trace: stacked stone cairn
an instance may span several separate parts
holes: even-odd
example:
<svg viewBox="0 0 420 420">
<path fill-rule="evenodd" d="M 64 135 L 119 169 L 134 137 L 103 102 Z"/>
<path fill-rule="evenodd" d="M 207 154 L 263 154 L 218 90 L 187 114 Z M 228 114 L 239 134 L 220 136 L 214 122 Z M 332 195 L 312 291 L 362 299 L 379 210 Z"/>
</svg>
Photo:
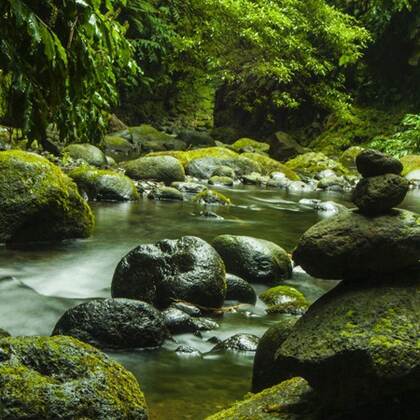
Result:
<svg viewBox="0 0 420 420">
<path fill-rule="evenodd" d="M 399 161 L 372 150 L 366 150 L 357 157 L 357 168 L 363 177 L 355 188 L 351 199 L 358 209 L 348 210 L 315 225 L 303 235 L 294 253 L 294 261 L 313 277 L 342 281 L 312 305 L 296 324 L 275 330 L 271 328 L 261 340 L 257 350 L 254 367 L 253 391 L 260 393 L 225 412 L 224 418 L 234 418 L 239 414 L 253 418 L 308 419 L 417 419 L 420 412 L 420 288 L 420 215 L 408 211 L 394 208 L 402 202 L 409 188 L 407 181 L 400 176 L 402 166 Z"/>
</svg>

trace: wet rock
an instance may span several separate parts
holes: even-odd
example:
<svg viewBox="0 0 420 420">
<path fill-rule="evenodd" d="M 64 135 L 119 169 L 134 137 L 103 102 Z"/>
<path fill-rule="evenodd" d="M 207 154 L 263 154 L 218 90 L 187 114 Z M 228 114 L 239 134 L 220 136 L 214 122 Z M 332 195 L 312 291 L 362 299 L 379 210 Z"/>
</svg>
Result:
<svg viewBox="0 0 420 420">
<path fill-rule="evenodd" d="M 316 178 L 320 180 L 325 179 L 323 178 L 337 177 L 336 173 L 332 170 L 330 169 L 326 169 L 321 171 L 317 174 L 316 173 Z"/>
<path fill-rule="evenodd" d="M 254 152 L 261 153 L 268 153 L 270 146 L 269 144 L 263 142 L 248 138 L 241 138 L 233 143 L 231 147 L 236 151 L 239 153 L 249 152 L 254 153 Z"/>
<path fill-rule="evenodd" d="M 309 304 L 304 295 L 299 291 L 293 287 L 281 285 L 269 289 L 260 294 L 260 299 L 269 307 L 265 310 L 270 314 L 275 313 L 281 313 L 295 315 L 301 315 L 306 312 Z"/>
<path fill-rule="evenodd" d="M 35 154 L 14 150 L 0 153 L 0 242 L 13 243 L 22 243 L 44 241 L 57 241 L 65 239 L 89 237 L 93 229 L 94 219 L 91 210 L 87 204 L 78 193 L 76 185 L 61 170 L 46 159 Z"/>
<path fill-rule="evenodd" d="M 287 191 L 293 193 L 306 193 L 315 191 L 316 188 L 314 184 L 307 183 L 300 181 L 292 181 L 294 182 L 290 182 L 287 186 Z"/>
<path fill-rule="evenodd" d="M 170 187 L 166 187 L 162 186 L 154 189 L 148 194 L 148 198 L 153 200 L 170 201 L 183 201 L 184 199 L 183 193 L 178 190 L 178 189 Z"/>
<path fill-rule="evenodd" d="M 231 167 L 222 165 L 218 167 L 213 171 L 212 176 L 220 176 L 232 178 L 232 179 L 235 178 L 235 172 Z"/>
<path fill-rule="evenodd" d="M 393 210 L 388 214 L 372 218 L 364 216 L 356 211 L 344 211 L 333 217 L 320 222 L 304 233 L 293 255 L 295 263 L 301 266 L 306 272 L 315 277 L 327 279 L 368 279 L 378 273 L 386 274 L 399 271 L 409 267 L 417 265 L 420 253 L 420 216 L 404 210 Z"/>
<path fill-rule="evenodd" d="M 222 235 L 215 238 L 212 243 L 214 247 L 221 256 L 226 266 L 227 271 L 238 276 L 243 278 L 249 282 L 264 283 L 276 283 L 282 279 L 291 277 L 291 262 L 287 253 L 284 249 L 270 241 L 244 236 Z"/>
<path fill-rule="evenodd" d="M 399 205 L 404 199 L 409 189 L 409 181 L 399 175 L 391 174 L 387 174 L 380 176 L 375 176 L 361 179 L 354 190 L 352 196 L 352 201 L 360 210 L 363 214 L 370 215 L 375 215 L 385 213 L 392 208 Z"/>
<path fill-rule="evenodd" d="M 177 354 L 186 356 L 199 357 L 201 356 L 201 352 L 194 348 L 190 346 L 186 345 L 179 345 L 175 351 Z"/>
<path fill-rule="evenodd" d="M 148 418 L 146 402 L 137 382 L 133 375 L 117 363 L 98 350 L 69 337 L 58 336 L 56 337 L 29 337 L 7 338 L 0 340 L 0 349 L 9 355 L 8 360 L 0 363 L 0 418 L 5 419 L 44 419 L 48 420 L 89 418 L 96 419 L 135 419 L 144 420 Z"/>
<path fill-rule="evenodd" d="M 318 199 L 299 199 L 299 204 L 306 207 L 312 208 L 326 214 L 333 215 L 342 211 L 346 211 L 348 209 L 344 205 L 337 203 L 333 201 L 322 201 Z"/>
<path fill-rule="evenodd" d="M 267 184 L 270 179 L 268 176 L 265 176 L 258 173 L 253 172 L 252 174 L 246 175 L 242 177 L 242 180 L 244 184 L 253 185 L 262 185 Z"/>
<path fill-rule="evenodd" d="M 224 301 L 226 292 L 225 273 L 225 268 L 222 260 L 215 250 L 207 243 L 199 238 L 187 236 L 177 240 L 164 240 L 151 244 L 141 245 L 128 253 L 119 263 L 114 274 L 111 288 L 113 297 L 123 297 L 142 300 L 161 307 L 168 307 L 173 300 L 180 300 L 206 307 L 221 307 Z"/>
<path fill-rule="evenodd" d="M 83 193 L 86 193 L 90 200 L 105 201 L 133 201 L 140 198 L 135 185 L 131 179 L 120 173 L 108 170 L 101 170 L 89 167 L 82 166 L 71 171 L 69 175 L 78 186 L 79 190 Z"/>
<path fill-rule="evenodd" d="M 200 205 L 207 206 L 229 206 L 231 203 L 230 199 L 224 195 L 216 191 L 210 190 L 205 190 L 193 197 L 193 202 Z"/>
<path fill-rule="evenodd" d="M 281 382 L 284 378 L 283 374 L 276 366 L 275 356 L 277 351 L 288 336 L 296 322 L 297 318 L 289 318 L 280 321 L 268 329 L 264 334 L 259 341 L 254 359 L 252 383 L 252 392 L 259 392 Z"/>
<path fill-rule="evenodd" d="M 106 166 L 107 163 L 105 154 L 98 148 L 90 144 L 71 144 L 63 149 L 63 152 L 68 154 L 72 158 L 76 160 L 81 159 L 90 165 L 98 167 Z"/>
<path fill-rule="evenodd" d="M 240 352 L 255 352 L 258 344 L 259 338 L 252 334 L 237 334 L 217 344 L 210 352 L 221 352 L 225 351 Z"/>
<path fill-rule="evenodd" d="M 384 154 L 375 150 L 369 150 L 371 149 L 362 151 L 357 157 L 356 162 L 357 168 L 360 174 L 364 177 L 370 177 L 383 175 L 388 174 L 394 174 L 398 175 L 402 172 L 403 168 L 402 164 L 399 160 Z"/>
<path fill-rule="evenodd" d="M 320 172 L 328 169 L 333 171 L 337 175 L 346 175 L 349 171 L 340 163 L 328 157 L 322 153 L 316 152 L 307 152 L 296 157 L 286 162 L 286 166 L 304 176 L 313 178 L 317 174 Z"/>
<path fill-rule="evenodd" d="M 184 193 L 191 194 L 196 194 L 208 189 L 207 188 L 206 186 L 202 184 L 190 182 L 172 182 L 171 187 L 175 188 L 180 191 Z"/>
<path fill-rule="evenodd" d="M 201 146 L 205 145 L 210 146 L 214 146 L 215 142 L 209 133 L 205 131 L 189 130 L 181 130 L 178 134 L 179 139 L 180 139 L 188 145 L 197 146 Z"/>
<path fill-rule="evenodd" d="M 165 326 L 164 319 L 160 312 L 148 303 L 126 299 L 99 299 L 83 303 L 66 311 L 54 328 L 53 335 L 64 335 L 71 336 L 100 348 L 145 348 L 161 346 L 169 334 Z"/>
<path fill-rule="evenodd" d="M 271 174 L 271 178 L 267 183 L 268 186 L 278 188 L 287 188 L 292 181 L 288 179 L 286 175 L 280 172 L 274 172 Z"/>
<path fill-rule="evenodd" d="M 333 191 L 337 191 L 339 192 L 344 191 L 350 189 L 350 184 L 342 177 L 334 176 L 330 176 L 332 177 L 325 177 L 320 180 L 317 185 L 317 188 L 324 190 Z"/>
<path fill-rule="evenodd" d="M 343 283 L 319 299 L 296 324 L 290 334 L 279 348 L 276 357 L 276 368 L 287 377 L 297 375 L 305 377 L 313 388 L 319 392 L 327 405 L 339 409 L 390 398 L 396 398 L 400 395 L 419 392 L 420 374 L 420 349 L 418 345 L 420 308 L 419 279 L 403 284 L 388 284 L 384 281 L 380 286 L 364 287 Z"/>
<path fill-rule="evenodd" d="M 226 300 L 234 300 L 243 303 L 255 304 L 257 299 L 256 294 L 254 289 L 248 282 L 241 278 L 235 275 L 231 274 L 227 274 L 226 277 L 227 290 L 226 295 Z"/>
<path fill-rule="evenodd" d="M 168 184 L 177 181 L 185 181 L 185 173 L 182 165 L 176 158 L 169 156 L 156 156 L 154 157 L 144 157 L 131 161 L 125 162 L 124 166 L 126 170 L 126 174 L 131 178 L 137 180 L 154 180 L 164 182 Z"/>
<path fill-rule="evenodd" d="M 107 135 L 104 139 L 103 144 L 107 152 L 115 153 L 123 155 L 127 155 L 135 149 L 134 145 L 128 140 L 126 138 L 115 135 Z"/>
<path fill-rule="evenodd" d="M 224 218 L 216 213 L 211 211 L 206 210 L 204 211 L 200 211 L 198 215 L 199 217 L 203 218 L 212 219 L 216 221 L 220 221 L 224 220 Z M 193 215 L 195 215 L 194 213 Z"/>
<path fill-rule="evenodd" d="M 232 186 L 234 183 L 233 179 L 229 177 L 223 176 L 213 176 L 209 179 L 208 183 L 211 185 L 220 186 Z"/>
<path fill-rule="evenodd" d="M 162 312 L 163 317 L 164 316 L 166 328 L 173 334 L 193 333 L 197 331 L 205 331 L 215 329 L 219 327 L 217 323 L 211 320 L 203 318 L 197 317 L 193 317 L 180 309 L 172 306 Z"/>
</svg>

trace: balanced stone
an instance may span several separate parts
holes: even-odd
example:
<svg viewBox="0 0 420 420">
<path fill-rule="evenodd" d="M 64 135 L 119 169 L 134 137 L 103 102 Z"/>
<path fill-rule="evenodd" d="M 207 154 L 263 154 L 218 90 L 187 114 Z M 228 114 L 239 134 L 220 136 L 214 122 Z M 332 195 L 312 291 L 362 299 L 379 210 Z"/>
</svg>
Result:
<svg viewBox="0 0 420 420">
<path fill-rule="evenodd" d="M 369 177 L 382 175 L 389 174 L 394 174 L 398 175 L 402 172 L 403 168 L 402 164 L 399 160 L 384 154 L 375 150 L 368 149 L 361 152 L 356 158 L 356 165 L 358 170 L 363 177 Z"/>
<path fill-rule="evenodd" d="M 384 174 L 386 175 L 366 178 L 360 180 L 353 192 L 352 199 L 353 203 L 358 207 L 363 214 L 371 215 L 375 215 L 383 213 L 394 207 L 399 205 L 404 199 L 409 189 L 409 181 L 399 175 L 391 174 Z"/>
</svg>

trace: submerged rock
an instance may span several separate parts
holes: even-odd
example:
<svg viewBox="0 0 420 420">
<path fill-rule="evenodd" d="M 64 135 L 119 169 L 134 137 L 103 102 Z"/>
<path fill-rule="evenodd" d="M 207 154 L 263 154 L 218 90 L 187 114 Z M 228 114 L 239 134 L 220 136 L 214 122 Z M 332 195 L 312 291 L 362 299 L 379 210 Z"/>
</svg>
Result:
<svg viewBox="0 0 420 420">
<path fill-rule="evenodd" d="M 287 377 L 298 375 L 304 377 L 321 395 L 326 404 L 339 409 L 395 397 L 411 392 L 418 395 L 420 380 L 420 349 L 418 345 L 420 308 L 419 279 L 395 284 L 382 283 L 380 287 L 357 287 L 343 283 L 319 299 L 296 324 L 290 334 L 280 347 L 276 356 L 277 371 Z"/>
<path fill-rule="evenodd" d="M 226 277 L 227 290 L 226 295 L 226 300 L 233 300 L 244 303 L 255 304 L 257 299 L 256 293 L 254 289 L 248 282 L 241 278 L 235 275 L 231 274 L 227 274 Z"/>
<path fill-rule="evenodd" d="M 269 307 L 265 310 L 270 314 L 275 313 L 282 313 L 294 315 L 301 315 L 308 309 L 309 304 L 304 295 L 299 291 L 293 287 L 281 285 L 269 289 L 260 294 L 260 299 Z"/>
<path fill-rule="evenodd" d="M 243 278 L 249 282 L 264 283 L 274 283 L 278 282 L 282 279 L 291 277 L 292 268 L 290 259 L 286 251 L 275 243 L 261 239 L 244 236 L 222 235 L 215 238 L 212 243 L 214 247 L 221 256 L 229 272 Z"/>
<path fill-rule="evenodd" d="M 357 156 L 356 161 L 357 168 L 360 174 L 364 177 L 370 177 L 383 175 L 388 174 L 394 174 L 398 175 L 402 172 L 403 168 L 402 164 L 399 160 L 384 154 L 378 151 L 369 149 L 363 151 Z"/>
<path fill-rule="evenodd" d="M 226 291 L 225 268 L 222 260 L 215 250 L 206 242 L 199 238 L 187 236 L 177 240 L 162 240 L 153 244 L 141 245 L 129 252 L 120 262 L 115 271 L 112 282 L 112 296 L 143 300 L 159 307 L 168 307 L 172 301 L 180 300 L 207 307 L 220 308 L 224 302 Z"/>
<path fill-rule="evenodd" d="M 215 205 L 220 206 L 228 206 L 232 203 L 230 199 L 224 195 L 216 191 L 207 189 L 197 194 L 193 198 L 193 202 L 194 202 L 200 205 L 207 206 L 211 206 Z"/>
<path fill-rule="evenodd" d="M 107 165 L 106 155 L 98 148 L 95 145 L 87 144 L 72 144 L 64 148 L 62 151 L 69 154 L 71 158 L 76 159 L 81 159 L 90 165 L 98 167 L 102 167 Z"/>
<path fill-rule="evenodd" d="M 159 311 L 149 304 L 144 302 L 126 299 L 97 299 L 77 306 L 66 311 L 54 328 L 53 335 L 64 335 L 71 336 L 100 348 L 145 348 L 161 346 L 168 336 L 163 317 Z"/>
<path fill-rule="evenodd" d="M 255 352 L 258 344 L 259 338 L 252 334 L 237 334 L 217 344 L 210 352 L 221 352 L 225 351 L 242 352 Z"/>
<path fill-rule="evenodd" d="M 392 208 L 399 205 L 404 199 L 409 189 L 409 181 L 399 175 L 391 174 L 386 174 L 381 176 L 374 176 L 360 180 L 353 192 L 352 197 L 352 201 L 360 210 L 363 214 L 374 215 L 385 213 Z"/>
<path fill-rule="evenodd" d="M 124 166 L 126 170 L 126 174 L 131 178 L 137 180 L 152 180 L 161 181 L 169 184 L 176 181 L 185 181 L 185 173 L 182 165 L 176 158 L 169 156 L 156 156 L 154 157 L 144 157 L 131 161 L 125 162 Z"/>
<path fill-rule="evenodd" d="M 419 260 L 420 250 L 420 216 L 408 211 L 394 209 L 386 214 L 372 218 L 364 216 L 357 211 L 344 211 L 333 217 L 320 222 L 304 233 L 293 255 L 295 263 L 301 266 L 306 272 L 315 277 L 329 279 L 360 279 L 367 282 L 372 275 L 396 272 L 412 266 L 416 266 Z"/>
<path fill-rule="evenodd" d="M 0 153 L 0 242 L 15 243 L 21 243 L 43 241 L 53 241 L 74 238 L 85 238 L 91 234 L 94 223 L 94 218 L 89 207 L 79 194 L 75 184 L 57 167 L 44 158 L 32 153 L 14 150 Z"/>
<path fill-rule="evenodd" d="M 0 349 L 4 356 L 0 366 L 0 418 L 5 419 L 78 419 L 87 418 L 104 420 L 109 419 L 133 419 L 144 420 L 148 418 L 146 402 L 137 382 L 133 375 L 103 353 L 70 337 L 56 336 L 58 337 L 29 337 L 5 338 L 0 340 Z"/>
<path fill-rule="evenodd" d="M 253 367 L 252 388 L 252 392 L 259 392 L 266 388 L 268 388 L 284 380 L 284 375 L 276 366 L 275 356 L 282 343 L 286 340 L 296 322 L 297 318 L 294 317 L 282 320 L 271 327 L 266 331 L 259 341 L 256 351 Z"/>
</svg>

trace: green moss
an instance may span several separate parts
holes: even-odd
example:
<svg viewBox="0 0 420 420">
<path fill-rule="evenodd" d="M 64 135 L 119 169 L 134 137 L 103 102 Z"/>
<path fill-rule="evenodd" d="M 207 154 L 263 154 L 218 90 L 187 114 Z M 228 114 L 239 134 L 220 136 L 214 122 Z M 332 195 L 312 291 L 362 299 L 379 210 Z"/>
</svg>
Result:
<svg viewBox="0 0 420 420">
<path fill-rule="evenodd" d="M 403 170 L 402 175 L 405 176 L 412 171 L 416 170 L 420 170 L 420 155 L 406 155 L 400 159 L 403 165 Z"/>
<path fill-rule="evenodd" d="M 304 295 L 293 287 L 292 287 L 282 285 L 271 288 L 260 294 L 260 299 L 268 306 L 267 313 L 278 313 L 301 314 L 305 312 L 309 305 L 309 304 Z"/>
<path fill-rule="evenodd" d="M 349 170 L 345 168 L 342 164 L 326 156 L 325 154 L 317 152 L 309 152 L 298 156 L 286 162 L 286 166 L 291 169 L 305 176 L 312 177 L 318 173 L 324 170 L 329 169 L 333 170 L 337 175 L 345 175 L 349 174 Z"/>
<path fill-rule="evenodd" d="M 268 153 L 270 146 L 269 144 L 248 138 L 242 138 L 233 143 L 231 147 L 236 151 L 239 152 L 257 152 Z"/>
<path fill-rule="evenodd" d="M 202 205 L 219 205 L 228 206 L 231 204 L 231 200 L 229 198 L 222 194 L 216 191 L 212 190 L 205 190 L 193 196 L 193 202 Z"/>
<path fill-rule="evenodd" d="M 249 159 L 259 163 L 262 169 L 262 173 L 265 175 L 269 175 L 274 172 L 280 172 L 285 174 L 289 179 L 294 180 L 298 180 L 300 179 L 294 170 L 279 162 L 267 156 L 262 155 L 255 153 L 243 153 L 241 156 Z"/>
<path fill-rule="evenodd" d="M 106 166 L 107 163 L 105 154 L 98 148 L 90 144 L 71 144 L 62 150 L 63 152 L 69 154 L 71 158 L 84 160 L 87 163 L 94 166 L 101 167 Z"/>
<path fill-rule="evenodd" d="M 357 156 L 364 150 L 366 150 L 362 147 L 358 146 L 352 146 L 343 152 L 340 157 L 339 162 L 345 167 L 349 169 L 355 169 L 356 167 L 356 163 L 355 161 Z"/>
<path fill-rule="evenodd" d="M 106 136 L 105 137 L 103 143 L 104 147 L 110 150 L 120 151 L 124 152 L 128 152 L 133 149 L 133 146 L 129 141 L 122 137 L 110 135 Z"/>
</svg>

